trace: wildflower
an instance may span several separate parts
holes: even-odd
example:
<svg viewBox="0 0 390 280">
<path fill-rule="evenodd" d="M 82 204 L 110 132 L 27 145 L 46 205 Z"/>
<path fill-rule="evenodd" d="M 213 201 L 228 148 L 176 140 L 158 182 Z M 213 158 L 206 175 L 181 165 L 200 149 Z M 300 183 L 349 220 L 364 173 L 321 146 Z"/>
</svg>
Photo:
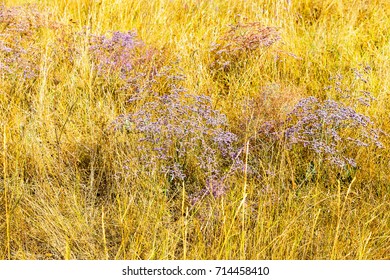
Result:
<svg viewBox="0 0 390 280">
<path fill-rule="evenodd" d="M 213 44 L 211 48 L 211 53 L 213 57 L 213 61 L 211 65 L 211 69 L 219 71 L 220 70 L 226 71 L 241 61 L 243 56 L 250 54 L 257 50 L 264 48 L 267 48 L 274 44 L 281 39 L 280 35 L 276 28 L 263 26 L 258 22 L 244 24 L 240 23 L 229 27 L 231 28 L 220 38 L 218 43 Z"/>
<path fill-rule="evenodd" d="M 288 116 L 287 122 L 289 124 L 285 131 L 286 140 L 290 147 L 294 145 L 300 145 L 322 155 L 331 163 L 340 167 L 347 165 L 356 166 L 355 160 L 343 154 L 346 149 L 347 145 L 354 145 L 358 147 L 368 147 L 371 143 L 380 148 L 384 146 L 379 140 L 380 130 L 374 128 L 374 124 L 369 117 L 358 113 L 353 109 L 333 100 L 327 100 L 321 103 L 316 97 L 308 97 L 300 101 Z M 353 138 L 347 135 L 355 135 Z"/>
<path fill-rule="evenodd" d="M 0 39 L 0 68 L 5 75 L 9 78 L 16 76 L 20 81 L 24 81 L 36 78 L 39 73 L 39 67 L 40 55 L 36 36 L 40 29 L 45 27 L 53 29 L 59 27 L 56 23 L 47 19 L 47 15 L 37 10 L 35 6 L 29 5 L 8 8 L 4 5 L 0 5 L 0 28 L 2 31 Z"/>
<path fill-rule="evenodd" d="M 136 62 L 137 56 L 136 48 L 143 46 L 143 42 L 137 38 L 137 34 L 133 31 L 125 32 L 116 31 L 112 33 L 111 37 L 94 35 L 91 36 L 91 45 L 89 49 L 93 59 L 97 65 L 98 75 L 103 76 L 115 72 L 119 72 L 122 78 L 127 77 L 128 72 L 132 70 Z"/>
<path fill-rule="evenodd" d="M 130 114 L 122 116 L 114 122 L 118 129 L 123 128 L 134 136 L 138 136 L 139 151 L 143 155 L 141 163 L 151 170 L 157 169 L 161 174 L 165 174 L 171 182 L 189 180 L 191 174 L 197 170 L 207 174 L 208 185 L 215 185 L 216 181 L 224 175 L 224 164 L 233 162 L 236 155 L 235 145 L 238 139 L 236 135 L 226 130 L 227 122 L 226 116 L 216 110 L 212 109 L 210 98 L 206 96 L 185 94 L 181 95 L 175 92 L 162 96 L 157 96 L 152 100 L 142 105 L 140 109 Z M 221 193 L 216 189 L 215 193 Z"/>
</svg>

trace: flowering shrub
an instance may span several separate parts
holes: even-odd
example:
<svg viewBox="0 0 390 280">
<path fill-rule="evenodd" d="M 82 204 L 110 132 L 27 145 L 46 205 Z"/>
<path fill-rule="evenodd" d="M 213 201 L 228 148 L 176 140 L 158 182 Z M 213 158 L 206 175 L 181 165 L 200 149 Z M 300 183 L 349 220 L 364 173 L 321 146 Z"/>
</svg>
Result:
<svg viewBox="0 0 390 280">
<path fill-rule="evenodd" d="M 196 181 L 200 178 L 201 183 L 205 188 L 201 190 L 202 194 L 210 193 L 215 196 L 223 194 L 226 188 L 223 183 L 226 169 L 236 160 L 236 151 L 234 146 L 237 141 L 237 136 L 226 130 L 227 122 L 226 116 L 216 110 L 212 109 L 210 97 L 186 94 L 185 89 L 180 85 L 185 76 L 176 74 L 171 67 L 155 61 L 153 49 L 147 48 L 143 42 L 138 39 L 135 32 L 113 32 L 111 37 L 91 35 L 89 49 L 92 60 L 96 66 L 97 76 L 106 80 L 114 76 L 120 84 L 119 91 L 127 93 L 129 106 L 140 108 L 132 113 L 119 116 L 114 122 L 115 129 L 123 129 L 137 139 L 139 147 L 137 161 L 150 173 L 158 172 L 165 175 L 170 182 L 174 184 L 185 181 L 191 183 Z"/>
<path fill-rule="evenodd" d="M 324 88 L 327 91 L 333 90 L 340 99 L 343 99 L 344 103 L 353 107 L 360 106 L 370 107 L 371 105 L 376 99 L 369 90 L 370 81 L 369 79 L 369 75 L 372 71 L 372 68 L 368 65 L 363 65 L 359 68 L 351 68 L 348 72 L 344 74 L 338 73 L 329 79 L 332 83 L 332 84 Z"/>
<path fill-rule="evenodd" d="M 128 73 L 134 68 L 135 60 L 138 59 L 137 54 L 137 48 L 143 46 L 143 42 L 137 39 L 137 36 L 135 32 L 121 32 L 117 31 L 112 33 L 111 38 L 105 36 L 91 35 L 90 50 L 93 59 L 96 63 L 98 74 L 102 76 L 111 74 L 116 72 L 120 73 L 122 78 L 126 78 Z"/>
<path fill-rule="evenodd" d="M 163 66 L 166 59 L 162 53 L 151 47 L 145 45 L 143 41 L 138 38 L 135 31 L 122 32 L 116 31 L 109 36 L 103 35 L 90 35 L 89 44 L 89 51 L 98 78 L 105 86 L 110 85 L 114 91 L 132 93 L 137 96 L 144 93 L 145 95 L 161 91 L 168 91 L 162 88 L 163 79 L 169 78 L 167 80 L 177 79 L 179 75 L 172 75 L 170 67 Z M 160 89 L 156 90 L 156 85 Z"/>
<path fill-rule="evenodd" d="M 347 147 L 351 145 L 358 147 L 366 147 L 373 144 L 377 147 L 382 148 L 383 146 L 379 139 L 381 131 L 375 128 L 373 123 L 369 117 L 358 113 L 353 109 L 333 100 L 327 100 L 321 103 L 316 97 L 310 97 L 301 100 L 289 114 L 287 120 L 288 127 L 285 131 L 286 140 L 290 147 L 294 145 L 300 145 L 322 156 L 327 160 L 336 166 L 343 167 L 347 165 L 356 166 L 355 160 L 347 155 Z"/>
<path fill-rule="evenodd" d="M 226 130 L 227 121 L 226 116 L 216 110 L 212 109 L 210 98 L 204 96 L 173 93 L 163 96 L 157 96 L 151 101 L 145 103 L 140 109 L 133 113 L 121 116 L 116 120 L 115 125 L 117 129 L 122 128 L 138 138 L 140 161 L 150 172 L 157 171 L 166 175 L 170 182 L 191 181 L 191 177 L 199 171 L 206 175 L 205 182 L 213 188 L 210 192 L 220 195 L 221 191 L 216 191 L 215 182 L 222 178 L 225 168 L 235 160 L 237 155 L 235 147 L 237 140 L 236 135 Z"/>
<path fill-rule="evenodd" d="M 0 69 L 9 77 L 17 77 L 21 80 L 27 80 L 36 78 L 39 72 L 39 65 L 40 55 L 35 36 L 42 28 L 56 28 L 57 26 L 55 22 L 48 20 L 46 15 L 37 10 L 34 6 L 25 6 L 8 8 L 3 5 L 0 5 L 0 26 L 2 33 L 0 39 Z"/>
<path fill-rule="evenodd" d="M 244 57 L 262 48 L 266 48 L 272 45 L 276 42 L 280 40 L 280 36 L 276 28 L 263 26 L 258 22 L 244 24 L 240 23 L 232 26 L 219 40 L 219 42 L 213 45 L 211 50 L 211 54 L 213 58 L 211 66 L 211 69 L 219 71 L 220 70 L 226 71 L 232 68 L 236 64 L 243 60 Z"/>
</svg>

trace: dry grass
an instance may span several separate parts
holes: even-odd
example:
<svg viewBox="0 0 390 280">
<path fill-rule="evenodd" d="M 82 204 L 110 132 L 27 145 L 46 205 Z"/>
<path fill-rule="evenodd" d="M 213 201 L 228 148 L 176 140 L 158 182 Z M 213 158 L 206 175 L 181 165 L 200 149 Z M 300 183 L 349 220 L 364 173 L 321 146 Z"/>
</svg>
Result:
<svg viewBox="0 0 390 280">
<path fill-rule="evenodd" d="M 358 112 L 370 117 L 377 127 L 388 133 L 390 129 L 389 105 L 390 3 L 385 0 L 294 1 L 122 0 L 113 1 L 65 0 L 36 1 L 38 5 L 12 8 L 31 1 L 3 0 L 0 12 L 0 115 L 2 142 L 0 146 L 0 259 L 389 259 L 390 252 L 390 140 L 381 134 L 382 149 L 374 145 L 337 147 L 348 157 L 354 157 L 356 167 L 339 168 L 321 159 L 320 155 L 302 146 L 289 147 L 286 138 L 277 133 L 286 128 L 288 114 L 301 99 L 312 95 L 321 100 L 332 99 L 352 107 Z M 176 143 L 167 150 L 169 163 L 174 163 L 187 178 L 181 181 L 173 170 L 161 175 L 159 167 L 172 167 L 154 152 L 152 142 L 141 145 L 136 132 L 112 129 L 119 116 L 138 112 L 157 97 L 173 91 L 180 93 L 183 88 L 190 94 L 209 96 L 212 102 L 212 109 L 226 115 L 227 124 L 216 124 L 204 129 L 205 135 L 219 129 L 233 133 L 238 137 L 234 147 L 241 149 L 236 158 L 224 156 L 218 141 L 213 138 L 198 138 L 208 144 L 192 150 L 182 143 L 194 134 L 168 134 Z M 104 55 L 93 53 L 90 48 L 92 35 L 110 37 L 111 31 L 135 31 L 144 45 L 138 47 L 131 58 L 131 69 L 118 60 L 115 69 L 104 63 Z M 216 152 L 208 168 L 198 167 L 209 151 Z M 185 156 L 175 154 L 174 147 L 183 144 Z M 370 106 L 357 101 L 364 97 L 369 98 Z M 152 160 L 151 166 L 143 164 L 146 155 Z M 12 11 L 13 15 L 4 16 L 6 10 Z M 126 102 L 133 97 L 140 98 L 133 102 Z M 208 122 L 207 115 L 198 122 Z"/>
</svg>

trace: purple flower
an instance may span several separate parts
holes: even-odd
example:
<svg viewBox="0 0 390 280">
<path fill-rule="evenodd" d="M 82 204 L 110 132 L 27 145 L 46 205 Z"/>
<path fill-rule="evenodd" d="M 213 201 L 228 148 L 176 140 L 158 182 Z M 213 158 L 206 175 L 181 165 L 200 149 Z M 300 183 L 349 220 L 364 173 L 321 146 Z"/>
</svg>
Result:
<svg viewBox="0 0 390 280">
<path fill-rule="evenodd" d="M 102 76 L 115 72 L 119 73 L 124 80 L 128 76 L 128 72 L 132 70 L 138 59 L 137 53 L 137 49 L 144 45 L 143 42 L 138 39 L 136 33 L 132 31 L 124 32 L 116 31 L 112 33 L 111 37 L 95 35 L 91 35 L 91 45 L 89 49 L 93 60 L 96 62 L 98 74 Z"/>
<path fill-rule="evenodd" d="M 174 92 L 163 96 L 155 96 L 153 100 L 144 103 L 139 110 L 127 115 L 122 116 L 114 122 L 117 128 L 123 128 L 133 136 L 139 139 L 139 152 L 143 155 L 142 162 L 145 166 L 150 162 L 159 164 L 150 168 L 151 172 L 157 169 L 161 174 L 166 174 L 170 181 L 176 181 L 189 180 L 194 169 L 200 171 L 209 179 L 206 183 L 207 187 L 216 186 L 215 182 L 224 175 L 224 165 L 231 164 L 236 161 L 237 151 L 235 147 L 238 140 L 236 135 L 226 130 L 226 116 L 216 110 L 212 109 L 210 97 L 186 94 L 178 94 Z M 215 194 L 220 193 L 220 189 L 212 187 Z"/>
<path fill-rule="evenodd" d="M 123 128 L 133 137 L 138 138 L 138 151 L 142 156 L 141 163 L 149 168 L 150 172 L 156 171 L 166 175 L 170 182 L 186 181 L 191 180 L 193 172 L 200 172 L 204 174 L 205 188 L 211 188 L 209 192 L 216 196 L 224 191 L 217 186 L 216 182 L 225 175 L 224 166 L 237 162 L 237 151 L 236 147 L 238 139 L 236 135 L 226 130 L 227 120 L 225 115 L 212 108 L 210 97 L 200 95 L 180 94 L 174 92 L 161 96 L 156 96 L 151 100 L 143 104 L 140 109 L 130 114 L 121 116 L 114 122 L 117 129 Z"/>
<path fill-rule="evenodd" d="M 44 27 L 49 28 L 56 28 L 55 23 L 47 19 L 47 15 L 38 11 L 34 6 L 30 5 L 8 8 L 0 4 L 0 26 L 1 30 L 0 45 L 0 49 L 1 59 L 0 68 L 7 78 L 12 79 L 18 78 L 18 82 L 34 79 L 39 75 L 40 53 L 37 44 L 36 36 L 40 29 Z"/>
<path fill-rule="evenodd" d="M 382 143 L 378 141 L 380 133 L 380 130 L 374 128 L 374 124 L 369 117 L 358 113 L 353 109 L 333 100 L 327 100 L 321 103 L 316 97 L 310 97 L 301 100 L 287 117 L 287 127 L 285 131 L 285 138 L 290 148 L 295 145 L 300 145 L 316 153 L 324 156 L 329 162 L 340 167 L 347 165 L 355 166 L 356 162 L 351 158 L 344 155 L 347 147 L 353 145 L 360 147 L 367 147 L 371 144 L 375 144 L 378 147 L 383 147 Z"/>
</svg>

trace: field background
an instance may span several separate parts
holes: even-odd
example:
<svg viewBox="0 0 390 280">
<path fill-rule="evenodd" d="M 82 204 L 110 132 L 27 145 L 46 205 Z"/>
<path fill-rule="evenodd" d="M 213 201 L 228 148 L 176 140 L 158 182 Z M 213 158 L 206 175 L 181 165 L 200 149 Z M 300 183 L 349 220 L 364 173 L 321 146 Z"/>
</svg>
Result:
<svg viewBox="0 0 390 280">
<path fill-rule="evenodd" d="M 0 259 L 390 259 L 390 142 L 386 132 L 390 132 L 390 59 L 390 2 L 386 0 L 292 0 L 288 1 L 156 0 L 53 0 L 31 1 L 2 0 L 0 19 L 1 46 L 0 109 L 1 138 L 0 157 Z M 212 106 L 227 122 L 214 126 L 236 135 L 235 142 L 223 142 L 238 150 L 233 159 L 219 154 L 219 144 L 212 137 L 210 146 L 186 146 L 184 158 L 172 151 L 169 157 L 187 175 L 184 179 L 174 171 L 161 172 L 157 167 L 169 167 L 154 149 L 140 142 L 137 133 L 111 128 L 125 116 L 141 110 L 155 97 L 174 92 L 181 95 L 184 88 L 188 94 L 209 96 Z M 360 114 L 370 118 L 379 137 L 364 145 L 352 145 L 349 140 L 337 142 L 339 156 L 354 160 L 351 164 L 335 164 L 327 160 L 326 150 L 315 151 L 314 147 L 291 141 L 280 133 L 292 126 L 291 114 L 298 103 L 311 95 L 319 108 L 329 99 L 351 108 Z M 136 40 L 144 43 L 130 54 L 134 67 L 127 75 L 135 81 L 130 88 L 120 75 L 123 65 L 108 69 L 103 60 L 114 53 L 108 47 L 104 53 L 93 53 L 90 38 L 111 38 L 113 31 L 137 33 Z M 209 150 L 217 151 L 208 168 L 200 168 L 196 159 L 206 159 Z M 348 127 L 336 126 L 342 139 L 359 138 Z M 176 143 L 191 143 L 195 131 Z M 186 108 L 186 103 L 174 99 L 170 105 Z M 211 132 L 214 125 L 206 122 L 196 129 L 208 128 Z M 152 161 L 152 167 L 143 164 L 142 155 Z M 174 126 L 179 129 L 186 119 L 185 115 Z M 309 137 L 324 137 L 333 143 L 326 133 Z M 140 100 L 131 103 L 127 100 L 140 95 Z M 14 8 L 29 2 L 37 5 Z M 106 68 L 107 72 L 98 72 L 99 65 Z M 11 25 L 19 21 L 25 24 L 21 27 Z"/>
</svg>

